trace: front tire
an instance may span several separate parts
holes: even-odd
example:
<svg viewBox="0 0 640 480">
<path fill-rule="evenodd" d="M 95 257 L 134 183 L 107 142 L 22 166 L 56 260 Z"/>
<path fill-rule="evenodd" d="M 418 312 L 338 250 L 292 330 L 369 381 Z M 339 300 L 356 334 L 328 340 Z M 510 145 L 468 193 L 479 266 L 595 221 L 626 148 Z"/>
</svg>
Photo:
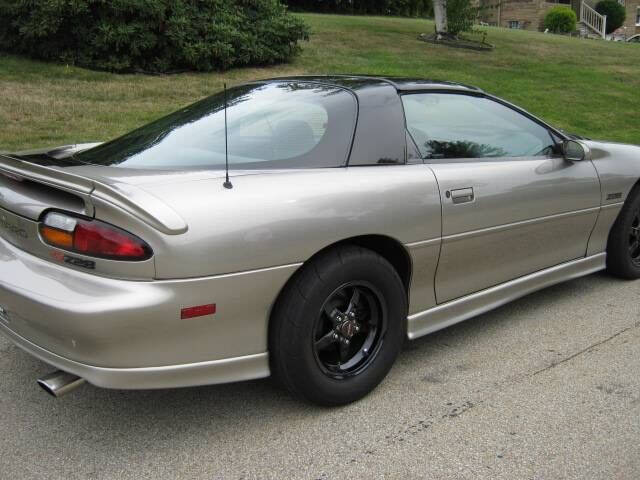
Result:
<svg viewBox="0 0 640 480">
<path fill-rule="evenodd" d="M 607 246 L 607 271 L 616 276 L 626 279 L 636 279 L 640 278 L 640 187 L 635 187 L 630 193 L 617 218 L 610 233 Z"/>
<path fill-rule="evenodd" d="M 320 405 L 331 406 L 346 404 L 362 398 L 376 387 L 387 374 L 401 349 L 406 335 L 407 295 L 399 275 L 389 262 L 371 250 L 347 244 L 322 253 L 301 268 L 283 292 L 275 307 L 271 320 L 269 346 L 272 372 L 294 396 Z"/>
</svg>

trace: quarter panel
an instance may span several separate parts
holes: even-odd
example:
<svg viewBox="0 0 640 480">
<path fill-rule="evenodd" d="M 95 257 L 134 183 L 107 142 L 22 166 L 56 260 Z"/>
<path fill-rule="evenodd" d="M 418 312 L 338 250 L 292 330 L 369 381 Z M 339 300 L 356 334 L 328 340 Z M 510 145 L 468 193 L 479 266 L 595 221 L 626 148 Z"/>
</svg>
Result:
<svg viewBox="0 0 640 480">
<path fill-rule="evenodd" d="M 173 207 L 189 223 L 189 230 L 184 235 L 163 237 L 163 245 L 154 245 L 157 278 L 180 278 L 243 271 L 304 261 L 328 245 L 354 236 L 375 234 L 389 236 L 404 244 L 439 238 L 441 229 L 439 192 L 432 172 L 425 165 L 402 165 L 309 170 L 246 176 L 232 178 L 234 188 L 227 191 L 219 180 L 196 181 L 169 185 L 144 186 Z M 414 272 L 414 282 L 422 282 L 421 272 Z"/>
</svg>

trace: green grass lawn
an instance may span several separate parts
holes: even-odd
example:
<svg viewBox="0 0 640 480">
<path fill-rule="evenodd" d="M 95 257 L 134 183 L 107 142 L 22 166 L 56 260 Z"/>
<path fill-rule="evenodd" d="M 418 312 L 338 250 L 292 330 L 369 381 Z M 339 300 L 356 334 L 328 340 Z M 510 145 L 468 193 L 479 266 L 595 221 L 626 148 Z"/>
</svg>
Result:
<svg viewBox="0 0 640 480">
<path fill-rule="evenodd" d="M 640 45 L 576 39 L 538 33 L 488 28 L 488 41 L 496 45 L 494 52 L 476 52 L 431 45 L 417 40 L 418 33 L 433 31 L 433 24 L 424 20 L 374 17 L 357 17 L 307 14 L 302 17 L 312 26 L 312 41 L 303 44 L 303 53 L 290 64 L 266 68 L 239 69 L 224 73 L 202 74 L 181 74 L 165 76 L 117 75 L 27 60 L 13 56 L 0 55 L 0 151 L 87 141 L 107 140 L 199 99 L 221 88 L 224 81 L 233 84 L 248 80 L 291 74 L 314 73 L 359 73 L 414 76 L 462 82 L 475 85 L 522 106 L 560 128 L 587 136 L 640 144 Z"/>
</svg>

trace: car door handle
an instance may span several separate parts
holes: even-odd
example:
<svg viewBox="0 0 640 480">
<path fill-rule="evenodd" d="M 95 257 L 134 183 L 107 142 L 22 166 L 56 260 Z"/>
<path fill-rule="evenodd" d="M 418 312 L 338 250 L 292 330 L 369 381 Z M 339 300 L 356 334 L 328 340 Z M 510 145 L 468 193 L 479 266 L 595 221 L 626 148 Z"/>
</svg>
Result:
<svg viewBox="0 0 640 480">
<path fill-rule="evenodd" d="M 467 188 L 459 189 L 452 190 L 447 192 L 447 197 L 451 198 L 454 204 L 473 202 L 475 198 L 472 186 Z"/>
</svg>

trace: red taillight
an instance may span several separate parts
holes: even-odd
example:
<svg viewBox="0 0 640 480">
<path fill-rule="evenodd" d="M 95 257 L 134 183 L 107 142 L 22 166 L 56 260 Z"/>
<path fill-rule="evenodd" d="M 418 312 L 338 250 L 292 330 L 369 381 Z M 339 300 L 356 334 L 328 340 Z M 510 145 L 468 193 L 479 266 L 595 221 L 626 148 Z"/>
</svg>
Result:
<svg viewBox="0 0 640 480">
<path fill-rule="evenodd" d="M 124 257 L 129 258 L 148 258 L 146 246 L 142 241 L 127 233 L 113 227 L 98 224 L 95 222 L 82 222 L 77 225 L 74 234 L 74 241 L 73 246 L 75 251 L 91 256 L 115 257 L 120 258 Z"/>
<path fill-rule="evenodd" d="M 115 260 L 138 261 L 145 260 L 151 257 L 152 253 L 151 249 L 144 241 L 125 231 L 116 227 L 97 220 L 88 220 L 67 215 L 57 212 L 49 212 L 40 225 L 41 238 L 50 245 L 63 249 L 89 256 Z"/>
</svg>

